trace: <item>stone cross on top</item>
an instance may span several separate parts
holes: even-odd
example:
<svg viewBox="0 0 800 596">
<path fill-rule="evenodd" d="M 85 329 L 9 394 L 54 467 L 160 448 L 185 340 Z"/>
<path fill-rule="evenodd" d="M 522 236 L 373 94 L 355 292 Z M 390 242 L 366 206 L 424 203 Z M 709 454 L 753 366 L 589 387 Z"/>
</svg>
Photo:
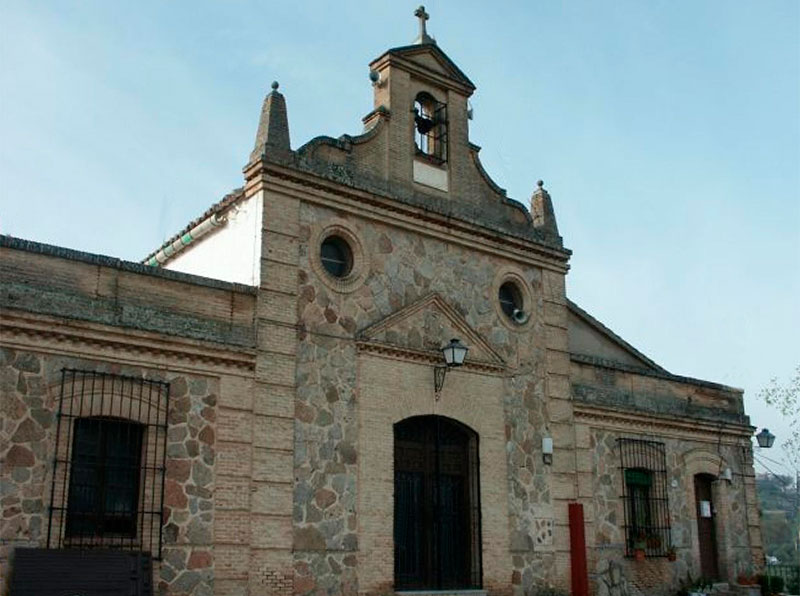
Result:
<svg viewBox="0 0 800 596">
<path fill-rule="evenodd" d="M 426 27 L 426 22 L 429 18 L 429 14 L 425 10 L 424 6 L 420 5 L 415 11 L 414 14 L 419 20 L 419 35 L 414 42 L 416 44 L 436 44 L 435 40 L 427 34 Z"/>
</svg>

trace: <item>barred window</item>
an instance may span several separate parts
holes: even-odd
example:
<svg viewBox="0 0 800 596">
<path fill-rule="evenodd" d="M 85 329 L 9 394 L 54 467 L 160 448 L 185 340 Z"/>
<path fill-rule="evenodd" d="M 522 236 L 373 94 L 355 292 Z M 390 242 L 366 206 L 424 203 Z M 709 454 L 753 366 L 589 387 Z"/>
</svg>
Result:
<svg viewBox="0 0 800 596">
<path fill-rule="evenodd" d="M 141 469 L 142 425 L 124 420 L 93 417 L 75 419 L 68 499 L 66 537 L 116 535 L 131 537 L 136 535 L 138 499 Z"/>
<path fill-rule="evenodd" d="M 628 495 L 628 519 L 633 535 L 638 536 L 645 534 L 652 525 L 652 509 L 650 501 L 651 496 L 650 491 L 652 484 L 652 473 L 648 470 L 634 468 L 625 470 L 625 484 Z"/>
<path fill-rule="evenodd" d="M 617 441 L 620 457 L 620 465 L 622 480 L 622 496 L 624 507 L 624 527 L 626 542 L 626 556 L 633 556 L 635 550 L 644 550 L 647 556 L 666 556 L 671 544 L 671 532 L 668 502 L 665 445 L 656 441 L 627 438 L 622 438 Z"/>
<path fill-rule="evenodd" d="M 56 433 L 55 461 L 52 479 L 47 541 L 47 548 L 89 548 L 120 549 L 146 552 L 158 560 L 161 556 L 169 385 L 163 382 L 93 371 L 63 369 L 60 389 Z"/>
</svg>

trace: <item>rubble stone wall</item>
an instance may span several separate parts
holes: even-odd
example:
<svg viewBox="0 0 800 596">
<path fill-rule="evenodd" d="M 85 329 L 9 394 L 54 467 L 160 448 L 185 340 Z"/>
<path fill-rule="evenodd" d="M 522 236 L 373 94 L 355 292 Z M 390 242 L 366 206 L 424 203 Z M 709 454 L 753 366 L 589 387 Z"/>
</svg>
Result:
<svg viewBox="0 0 800 596">
<path fill-rule="evenodd" d="M 563 274 L 503 258 L 435 234 L 424 234 L 307 203 L 300 203 L 298 237 L 298 317 L 301 330 L 297 350 L 294 461 L 295 478 L 294 507 L 295 592 L 308 593 L 323 589 L 332 594 L 354 589 L 369 594 L 391 590 L 393 574 L 391 425 L 380 425 L 381 415 L 407 416 L 433 411 L 433 361 L 422 366 L 420 386 L 413 389 L 388 381 L 400 374 L 404 380 L 415 378 L 418 366 L 396 358 L 366 358 L 357 347 L 358 341 L 383 343 L 401 352 L 434 353 L 453 336 L 471 344 L 470 358 L 499 362 L 500 370 L 472 370 L 463 403 L 452 407 L 452 417 L 461 420 L 482 409 L 484 402 L 494 404 L 481 421 L 481 473 L 491 477 L 503 469 L 503 495 L 496 494 L 496 485 L 483 497 L 484 567 L 485 585 L 497 593 L 529 591 L 534 584 L 568 577 L 566 500 L 575 497 L 569 459 L 560 455 L 552 467 L 542 464 L 541 437 L 551 435 L 562 449 L 571 445 L 566 318 Z M 343 281 L 330 277 L 319 263 L 319 243 L 330 232 L 345 237 L 354 249 L 353 273 Z M 511 323 L 500 310 L 496 298 L 500 283 L 512 277 L 520 283 L 530 318 L 523 326 Z M 374 476 L 364 474 L 362 458 L 379 456 L 383 482 L 376 494 Z M 446 306 L 426 304 L 404 318 L 404 312 L 435 293 Z M 458 373 L 449 375 L 441 404 L 445 409 L 448 392 L 459 386 Z M 390 321 L 377 337 L 363 337 L 382 321 Z M 368 448 L 378 431 L 386 451 Z M 377 498 L 384 505 L 376 510 L 367 504 Z M 492 437 L 500 437 L 502 448 L 493 448 Z M 558 402 L 550 412 L 547 401 Z M 372 519 L 381 511 L 380 524 Z"/>
<path fill-rule="evenodd" d="M 694 475 L 702 473 L 717 476 L 728 466 L 733 470 L 733 481 L 717 480 L 713 486 L 713 500 L 718 557 L 722 581 L 734 582 L 738 573 L 752 570 L 755 563 L 751 546 L 751 530 L 758 525 L 757 509 L 750 489 L 753 479 L 752 462 L 742 459 L 742 446 L 714 442 L 720 437 L 707 436 L 706 440 L 677 438 L 668 430 L 653 426 L 646 432 L 609 428 L 600 422 L 588 428 L 594 472 L 591 504 L 594 523 L 591 531 L 589 565 L 598 596 L 609 594 L 644 594 L 656 596 L 672 594 L 689 573 L 694 579 L 700 576 L 694 482 Z M 672 563 L 664 557 L 654 557 L 639 562 L 625 556 L 625 518 L 620 457 L 616 440 L 622 437 L 659 441 L 665 444 L 671 540 L 678 558 Z"/>
<path fill-rule="evenodd" d="M 48 354 L 0 347 L 0 386 L 2 414 L 0 418 L 0 451 L 3 463 L 0 473 L 2 516 L 0 559 L 4 578 L 8 569 L 8 557 L 16 546 L 41 547 L 46 546 L 61 374 L 63 367 L 167 382 L 170 389 L 163 503 L 164 515 L 162 561 L 155 561 L 154 584 L 160 594 L 179 595 L 190 594 L 198 596 L 212 594 L 214 583 L 214 553 L 216 433 L 219 396 L 219 380 L 213 377 L 173 372 L 131 365 Z M 71 424 L 70 419 L 64 417 L 61 425 Z"/>
</svg>

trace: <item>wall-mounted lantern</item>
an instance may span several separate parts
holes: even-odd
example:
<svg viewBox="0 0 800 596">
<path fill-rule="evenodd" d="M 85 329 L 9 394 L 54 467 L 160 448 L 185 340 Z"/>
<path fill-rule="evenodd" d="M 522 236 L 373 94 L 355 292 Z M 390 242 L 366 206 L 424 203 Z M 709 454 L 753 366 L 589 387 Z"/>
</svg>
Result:
<svg viewBox="0 0 800 596">
<path fill-rule="evenodd" d="M 443 387 L 446 374 L 449 369 L 463 365 L 467 353 L 469 348 L 458 339 L 454 338 L 447 344 L 441 348 L 445 364 L 435 366 L 434 371 L 434 388 L 437 399 Z"/>
<path fill-rule="evenodd" d="M 552 437 L 542 437 L 542 446 L 543 462 L 547 465 L 551 465 L 553 460 L 553 441 Z"/>
<path fill-rule="evenodd" d="M 776 437 L 767 428 L 763 428 L 756 436 L 757 441 L 759 448 L 771 448 L 773 445 Z"/>
</svg>

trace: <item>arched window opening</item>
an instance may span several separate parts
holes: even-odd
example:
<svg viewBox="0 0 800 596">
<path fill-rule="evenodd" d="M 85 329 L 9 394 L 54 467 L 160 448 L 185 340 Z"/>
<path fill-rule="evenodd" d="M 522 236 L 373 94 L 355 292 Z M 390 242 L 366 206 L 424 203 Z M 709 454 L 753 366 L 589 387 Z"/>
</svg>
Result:
<svg viewBox="0 0 800 596">
<path fill-rule="evenodd" d="M 395 550 L 395 590 L 436 590 L 479 589 L 481 585 L 481 542 L 478 453 L 478 436 L 474 431 L 456 421 L 438 416 L 421 416 L 407 419 L 394 426 L 395 484 L 394 530 Z"/>
<path fill-rule="evenodd" d="M 447 115 L 446 104 L 437 102 L 435 98 L 428 93 L 422 92 L 415 97 L 414 108 L 415 140 L 417 153 L 438 164 L 444 163 L 447 158 L 446 152 L 447 128 Z"/>
<path fill-rule="evenodd" d="M 74 423 L 73 434 L 66 531 L 67 538 L 80 538 L 89 539 L 112 536 L 131 538 L 136 537 L 144 426 L 129 420 L 98 417 L 76 418 Z"/>
</svg>

